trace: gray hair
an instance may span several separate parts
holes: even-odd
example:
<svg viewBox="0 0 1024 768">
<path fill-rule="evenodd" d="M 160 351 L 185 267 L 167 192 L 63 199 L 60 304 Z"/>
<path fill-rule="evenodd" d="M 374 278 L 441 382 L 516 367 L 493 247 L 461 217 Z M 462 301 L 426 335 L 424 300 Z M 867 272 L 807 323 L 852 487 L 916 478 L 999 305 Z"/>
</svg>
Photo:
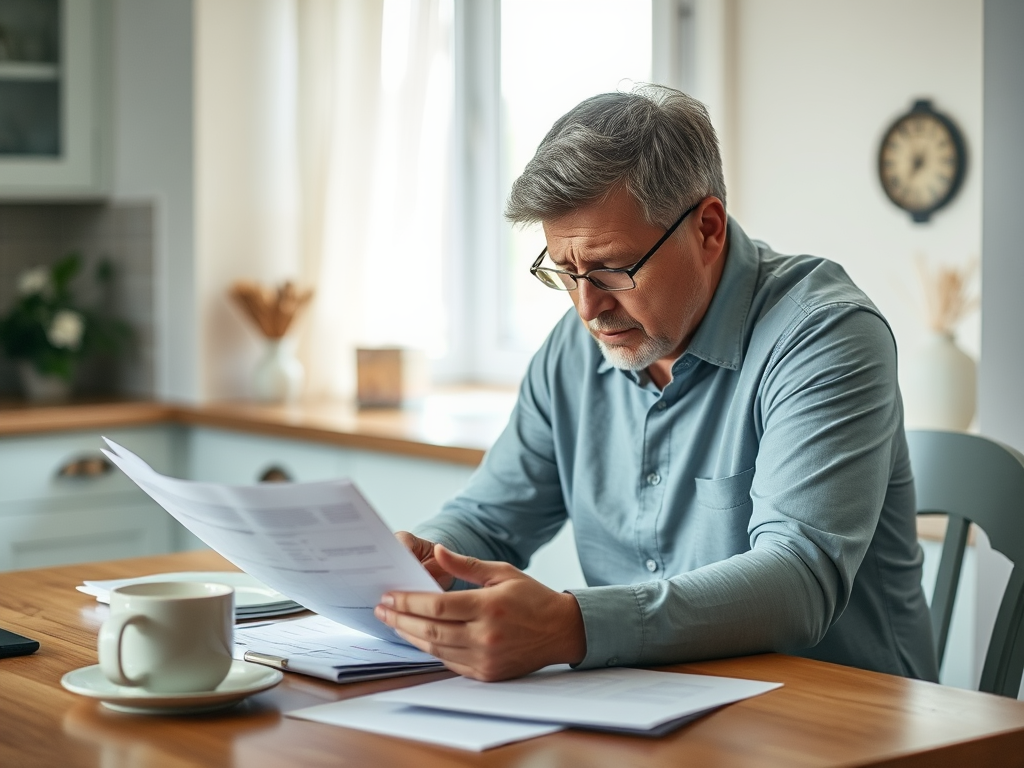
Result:
<svg viewBox="0 0 1024 768">
<path fill-rule="evenodd" d="M 604 93 L 585 100 L 557 120 L 518 179 L 513 184 L 506 204 L 505 219 L 521 225 L 551 220 L 582 206 L 597 201 L 621 186 L 634 197 L 648 223 L 668 228 L 686 208 L 711 195 L 725 203 L 726 193 L 717 138 L 704 105 L 686 94 L 664 86 L 638 85 L 629 92 Z"/>
</svg>

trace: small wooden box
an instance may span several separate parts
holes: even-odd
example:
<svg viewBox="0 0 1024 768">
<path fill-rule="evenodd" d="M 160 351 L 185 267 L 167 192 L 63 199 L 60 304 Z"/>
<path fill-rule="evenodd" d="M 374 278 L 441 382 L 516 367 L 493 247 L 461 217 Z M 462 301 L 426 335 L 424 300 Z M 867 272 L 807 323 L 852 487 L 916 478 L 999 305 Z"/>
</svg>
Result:
<svg viewBox="0 0 1024 768">
<path fill-rule="evenodd" d="M 401 348 L 360 348 L 356 350 L 357 356 L 357 403 L 360 408 L 385 407 L 397 407 L 420 399 L 424 396 L 427 386 L 427 364 L 424 354 L 417 350 Z"/>
</svg>

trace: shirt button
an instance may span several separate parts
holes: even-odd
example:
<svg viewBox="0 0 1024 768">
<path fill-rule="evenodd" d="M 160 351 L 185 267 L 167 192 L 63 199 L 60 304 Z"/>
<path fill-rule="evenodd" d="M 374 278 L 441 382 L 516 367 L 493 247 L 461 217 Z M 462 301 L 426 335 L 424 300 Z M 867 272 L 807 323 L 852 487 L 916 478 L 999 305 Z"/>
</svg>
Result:
<svg viewBox="0 0 1024 768">
<path fill-rule="evenodd" d="M 653 559 L 648 559 L 645 564 L 647 569 L 652 573 L 658 570 L 658 566 L 657 562 Z"/>
<path fill-rule="evenodd" d="M 612 657 L 606 661 L 606 666 L 612 667 L 617 665 L 619 660 L 618 661 L 617 657 Z"/>
<path fill-rule="evenodd" d="M 657 473 L 650 473 L 646 478 L 649 485 L 654 486 L 658 485 L 661 481 L 661 476 Z"/>
<path fill-rule="evenodd" d="M 667 406 L 666 402 L 662 400 L 657 403 L 656 408 L 660 411 L 661 411 L 665 410 Z"/>
</svg>

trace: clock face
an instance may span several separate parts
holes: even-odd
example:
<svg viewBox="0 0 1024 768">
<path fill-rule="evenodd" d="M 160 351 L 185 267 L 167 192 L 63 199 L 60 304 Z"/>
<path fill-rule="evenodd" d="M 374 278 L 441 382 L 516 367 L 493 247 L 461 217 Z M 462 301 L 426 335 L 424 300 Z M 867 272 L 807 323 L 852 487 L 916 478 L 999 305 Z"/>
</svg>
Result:
<svg viewBox="0 0 1024 768">
<path fill-rule="evenodd" d="M 963 143 L 958 131 L 949 119 L 931 109 L 928 102 L 918 101 L 910 112 L 898 119 L 884 136 L 879 153 L 879 173 L 883 188 L 890 199 L 898 206 L 909 212 L 915 221 L 927 221 L 931 214 L 949 202 L 957 192 L 963 177 L 965 158 Z"/>
</svg>

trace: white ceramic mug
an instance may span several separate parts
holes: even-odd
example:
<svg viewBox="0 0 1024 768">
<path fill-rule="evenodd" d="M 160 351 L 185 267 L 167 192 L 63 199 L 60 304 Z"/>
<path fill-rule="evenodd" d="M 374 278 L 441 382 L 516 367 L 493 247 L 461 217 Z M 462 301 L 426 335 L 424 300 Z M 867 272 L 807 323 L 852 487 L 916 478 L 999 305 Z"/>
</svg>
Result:
<svg viewBox="0 0 1024 768">
<path fill-rule="evenodd" d="M 110 681 L 118 685 L 141 687 L 148 691 L 163 693 L 188 693 L 214 690 L 226 676 L 232 663 L 234 615 L 234 591 L 232 587 L 216 583 L 155 582 L 129 585 L 112 590 L 110 594 L 111 615 L 101 627 L 98 646 L 101 671 Z"/>
</svg>

